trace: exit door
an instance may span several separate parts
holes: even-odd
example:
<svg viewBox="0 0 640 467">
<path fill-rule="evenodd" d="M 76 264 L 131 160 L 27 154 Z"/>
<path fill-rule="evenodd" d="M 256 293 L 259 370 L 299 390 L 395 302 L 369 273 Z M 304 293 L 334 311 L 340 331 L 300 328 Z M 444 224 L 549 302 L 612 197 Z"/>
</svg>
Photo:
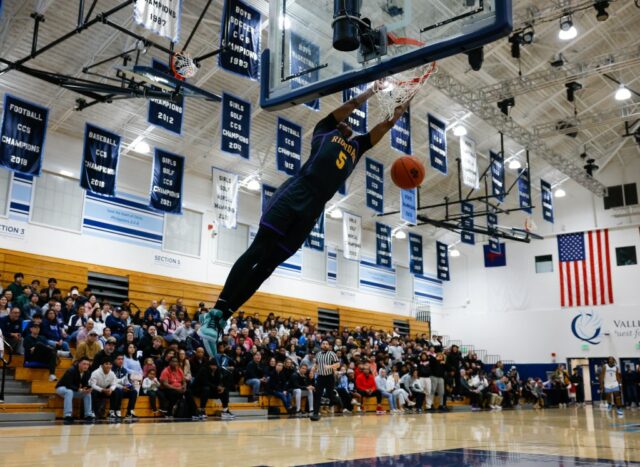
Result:
<svg viewBox="0 0 640 467">
<path fill-rule="evenodd" d="M 601 401 L 600 386 L 600 382 L 599 380 L 602 368 L 606 363 L 608 359 L 607 357 L 603 357 L 599 358 L 588 358 L 589 364 L 591 392 L 592 402 Z"/>
</svg>

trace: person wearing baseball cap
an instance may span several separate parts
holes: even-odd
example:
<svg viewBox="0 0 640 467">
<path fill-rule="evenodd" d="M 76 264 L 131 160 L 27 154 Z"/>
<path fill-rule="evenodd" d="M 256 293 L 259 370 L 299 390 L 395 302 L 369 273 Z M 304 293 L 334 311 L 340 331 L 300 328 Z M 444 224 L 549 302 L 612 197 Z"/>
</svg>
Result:
<svg viewBox="0 0 640 467">
<path fill-rule="evenodd" d="M 93 361 L 98 353 L 102 350 L 102 348 L 98 339 L 98 335 L 95 330 L 91 330 L 88 334 L 86 340 L 81 342 L 77 347 L 75 354 L 75 359 L 74 363 L 79 362 L 81 359 L 86 358 Z"/>
<path fill-rule="evenodd" d="M 104 361 L 108 361 L 112 362 L 115 356 L 115 352 L 117 341 L 114 337 L 110 337 L 105 340 L 104 349 L 100 350 L 95 356 L 90 370 L 94 371 L 100 367 Z"/>
</svg>

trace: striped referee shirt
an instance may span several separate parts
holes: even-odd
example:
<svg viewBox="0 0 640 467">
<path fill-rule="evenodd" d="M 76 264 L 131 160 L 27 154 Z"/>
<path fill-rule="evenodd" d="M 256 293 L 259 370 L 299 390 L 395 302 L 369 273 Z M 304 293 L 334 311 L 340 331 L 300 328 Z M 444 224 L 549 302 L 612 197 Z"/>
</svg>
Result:
<svg viewBox="0 0 640 467">
<path fill-rule="evenodd" d="M 339 362 L 337 355 L 332 351 L 319 351 L 316 355 L 316 360 L 317 374 L 325 376 L 333 374 L 334 370 L 329 366 Z"/>
</svg>

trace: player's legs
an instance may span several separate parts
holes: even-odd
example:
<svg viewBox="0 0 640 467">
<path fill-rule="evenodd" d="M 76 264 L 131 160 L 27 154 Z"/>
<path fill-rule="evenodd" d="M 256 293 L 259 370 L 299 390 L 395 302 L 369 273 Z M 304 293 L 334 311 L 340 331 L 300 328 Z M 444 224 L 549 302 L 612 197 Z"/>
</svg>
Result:
<svg viewBox="0 0 640 467">
<path fill-rule="evenodd" d="M 206 351 L 209 356 L 213 359 L 217 354 L 217 349 L 218 333 L 215 329 L 202 326 L 199 331 Z"/>
</svg>

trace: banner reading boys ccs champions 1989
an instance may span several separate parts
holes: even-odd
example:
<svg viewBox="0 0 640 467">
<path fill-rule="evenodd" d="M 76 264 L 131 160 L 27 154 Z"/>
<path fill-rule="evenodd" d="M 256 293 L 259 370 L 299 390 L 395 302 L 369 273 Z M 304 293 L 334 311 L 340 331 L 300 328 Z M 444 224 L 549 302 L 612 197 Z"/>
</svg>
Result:
<svg viewBox="0 0 640 467">
<path fill-rule="evenodd" d="M 0 165 L 10 170 L 28 175 L 37 176 L 41 173 L 42 157 L 48 118 L 48 109 L 24 100 L 5 94 L 0 149 Z"/>
<path fill-rule="evenodd" d="M 294 89 L 319 81 L 319 69 L 308 72 L 307 71 L 315 68 L 320 65 L 320 47 L 316 44 L 293 32 L 290 32 L 290 76 L 296 76 L 291 79 L 291 88 Z M 317 111 L 320 109 L 320 99 L 314 99 L 314 100 L 306 102 L 303 105 Z"/>
<path fill-rule="evenodd" d="M 172 214 L 182 214 L 182 195 L 184 164 L 184 157 L 161 150 L 156 148 L 154 156 L 152 175 L 153 174 L 150 197 L 150 207 L 160 211 Z"/>
<path fill-rule="evenodd" d="M 119 160 L 121 139 L 119 135 L 98 127 L 91 124 L 87 123 L 85 127 L 85 134 L 82 165 L 80 173 L 80 183 L 81 187 L 90 192 L 108 196 L 114 196 L 116 189 L 116 182 L 117 168 Z"/>
<path fill-rule="evenodd" d="M 219 56 L 219 66 L 223 69 L 235 73 L 253 80 L 259 80 L 260 58 L 261 23 L 261 13 L 239 0 L 226 0 L 224 12 L 228 11 L 230 16 L 228 21 L 224 13 L 221 24 L 228 26 L 227 48 Z M 221 47 L 225 46 L 221 42 Z"/>
</svg>

